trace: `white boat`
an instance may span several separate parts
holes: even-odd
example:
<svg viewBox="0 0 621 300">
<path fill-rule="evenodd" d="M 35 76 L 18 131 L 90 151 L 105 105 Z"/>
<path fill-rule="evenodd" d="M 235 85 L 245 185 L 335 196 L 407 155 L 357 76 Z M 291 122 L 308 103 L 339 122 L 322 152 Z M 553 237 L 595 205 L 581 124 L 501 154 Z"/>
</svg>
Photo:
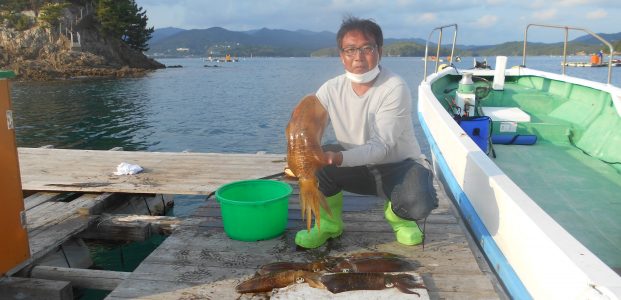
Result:
<svg viewBox="0 0 621 300">
<path fill-rule="evenodd" d="M 461 70 L 451 66 L 438 70 L 438 64 L 428 76 L 425 62 L 425 77 L 418 87 L 418 116 L 430 146 L 435 170 L 446 186 L 449 194 L 508 294 L 515 299 L 621 299 L 621 160 L 621 89 L 610 84 L 611 70 L 609 65 L 608 84 L 571 77 L 563 74 L 555 74 L 526 67 L 527 38 L 529 27 L 549 27 L 583 31 L 593 35 L 613 50 L 610 44 L 586 29 L 558 26 L 530 24 L 525 31 L 523 64 L 517 67 L 506 69 L 506 57 L 497 58 L 494 70 L 486 69 Z M 454 26 L 453 49 L 457 35 L 457 24 L 435 28 L 430 35 Z M 505 144 L 491 144 L 492 140 Z"/>
</svg>

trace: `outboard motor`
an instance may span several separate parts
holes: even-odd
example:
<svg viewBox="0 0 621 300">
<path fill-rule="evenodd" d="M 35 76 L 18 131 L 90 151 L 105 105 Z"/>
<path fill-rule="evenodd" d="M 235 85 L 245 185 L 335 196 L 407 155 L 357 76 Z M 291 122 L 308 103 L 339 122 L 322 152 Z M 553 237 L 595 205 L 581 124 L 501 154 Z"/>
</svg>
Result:
<svg viewBox="0 0 621 300">
<path fill-rule="evenodd" d="M 486 59 L 485 59 L 482 61 L 477 61 L 475 57 L 474 59 L 474 68 L 477 69 L 490 69 L 490 67 Z"/>
</svg>

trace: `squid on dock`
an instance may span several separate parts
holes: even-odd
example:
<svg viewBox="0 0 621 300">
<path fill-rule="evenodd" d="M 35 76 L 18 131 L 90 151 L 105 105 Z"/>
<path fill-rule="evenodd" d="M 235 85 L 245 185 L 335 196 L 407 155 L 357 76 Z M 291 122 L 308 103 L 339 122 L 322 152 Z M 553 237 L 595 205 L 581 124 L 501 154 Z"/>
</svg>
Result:
<svg viewBox="0 0 621 300">
<path fill-rule="evenodd" d="M 319 288 L 325 288 L 319 279 L 321 275 L 319 273 L 297 270 L 288 270 L 279 272 L 256 276 L 243 282 L 236 286 L 236 291 L 240 293 L 250 293 L 269 292 L 276 288 L 282 288 L 297 283 L 308 283 L 310 287 Z"/>
<path fill-rule="evenodd" d="M 421 295 L 418 293 L 410 290 L 410 288 L 425 288 L 425 286 L 417 282 L 415 277 L 409 274 L 396 274 L 374 273 L 336 273 L 332 274 L 325 274 L 320 277 L 321 282 L 326 289 L 333 293 L 338 293 L 356 290 L 381 290 L 394 287 L 403 293 Z"/>
<path fill-rule="evenodd" d="M 315 174 L 317 170 L 326 165 L 323 152 L 321 148 L 321 140 L 323 133 L 328 121 L 328 113 L 319 101 L 317 97 L 312 94 L 303 98 L 296 106 L 293 111 L 285 132 L 287 140 L 287 159 L 288 167 L 299 180 L 300 194 L 300 200 L 302 216 L 307 221 L 307 229 L 310 230 L 311 226 L 312 217 L 315 216 L 317 226 L 320 230 L 320 213 L 319 215 L 320 204 L 330 216 L 331 213 L 324 196 L 318 188 L 318 181 Z"/>
<path fill-rule="evenodd" d="M 384 252 L 366 252 L 351 255 L 347 257 L 328 257 L 307 263 L 293 262 L 277 262 L 264 265 L 259 269 L 258 274 L 268 274 L 274 272 L 278 272 L 286 270 L 299 270 L 313 272 L 382 272 L 395 272 L 412 271 L 416 266 L 409 261 L 399 257 L 395 254 Z"/>
<path fill-rule="evenodd" d="M 240 293 L 252 293 L 269 292 L 277 288 L 283 288 L 298 283 L 306 283 L 311 287 L 315 288 L 326 289 L 334 294 L 343 292 L 359 290 L 381 290 L 389 288 L 397 288 L 401 293 L 421 295 L 409 289 L 422 288 L 427 288 L 422 284 L 417 282 L 416 278 L 412 275 L 404 273 L 398 274 L 376 273 L 337 273 L 323 274 L 314 272 L 295 270 L 288 270 L 263 275 L 259 275 L 243 282 L 236 286 L 236 291 Z"/>
</svg>

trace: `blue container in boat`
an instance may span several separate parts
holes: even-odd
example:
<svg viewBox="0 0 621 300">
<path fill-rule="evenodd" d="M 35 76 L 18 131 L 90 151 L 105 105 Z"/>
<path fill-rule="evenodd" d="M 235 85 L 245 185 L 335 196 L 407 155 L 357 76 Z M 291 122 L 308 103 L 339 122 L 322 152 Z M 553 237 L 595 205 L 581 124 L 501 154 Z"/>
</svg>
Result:
<svg viewBox="0 0 621 300">
<path fill-rule="evenodd" d="M 510 134 L 500 134 L 496 135 L 492 135 L 492 144 L 501 144 L 508 145 L 512 144 L 519 145 L 534 145 L 537 141 L 537 135 L 530 135 Z"/>
<path fill-rule="evenodd" d="M 461 127 L 482 150 L 484 152 L 487 154 L 490 150 L 490 142 L 491 128 L 492 122 L 490 117 L 486 116 L 480 116 L 476 117 L 467 117 L 461 118 L 458 122 Z"/>
</svg>

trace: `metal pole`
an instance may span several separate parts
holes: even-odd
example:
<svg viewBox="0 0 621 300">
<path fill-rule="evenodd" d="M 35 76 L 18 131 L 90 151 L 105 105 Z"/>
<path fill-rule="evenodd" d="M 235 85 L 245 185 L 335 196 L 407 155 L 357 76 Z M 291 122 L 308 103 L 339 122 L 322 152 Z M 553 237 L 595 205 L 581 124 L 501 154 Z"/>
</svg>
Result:
<svg viewBox="0 0 621 300">
<path fill-rule="evenodd" d="M 553 28 L 564 29 L 566 30 L 565 37 L 564 48 L 566 49 L 567 45 L 567 32 L 569 29 L 581 31 L 585 32 L 589 34 L 597 39 L 607 46 L 608 46 L 610 52 L 609 56 L 608 69 L 608 74 L 607 83 L 609 84 L 611 83 L 612 69 L 612 58 L 614 51 L 613 46 L 607 41 L 597 34 L 592 32 L 587 29 L 571 27 L 563 26 L 552 25 L 536 24 L 529 24 L 525 30 L 524 48 L 523 59 L 523 66 L 525 66 L 526 56 L 526 49 L 528 33 L 529 26 L 535 26 Z M 564 49 L 564 62 L 565 60 L 566 51 Z M 564 73 L 564 65 L 563 67 L 563 75 Z"/>
<path fill-rule="evenodd" d="M 526 67 L 526 62 L 527 44 L 528 34 L 528 30 L 531 25 L 532 24 L 530 24 L 526 27 L 524 36 L 525 34 L 523 49 L 523 57 L 522 66 L 525 67 Z"/>
<path fill-rule="evenodd" d="M 428 48 L 429 40 L 431 37 L 432 32 L 426 42 L 425 52 L 424 61 L 424 76 L 423 81 L 426 81 L 427 73 L 427 66 Z"/>
<path fill-rule="evenodd" d="M 563 56 L 562 71 L 562 75 L 565 75 L 566 73 L 566 58 L 567 50 L 568 34 L 568 30 L 569 30 L 566 26 L 565 29 L 564 43 L 563 52 Z"/>
<path fill-rule="evenodd" d="M 448 27 L 455 27 L 453 39 L 453 43 L 451 53 L 451 63 L 454 55 L 454 50 L 456 42 L 457 30 L 457 24 L 451 24 L 443 26 L 434 28 L 430 33 L 426 42 L 425 48 L 424 67 L 424 76 L 423 81 L 426 81 L 427 75 L 427 62 L 429 51 L 429 42 L 433 34 L 436 30 L 440 30 L 438 41 L 438 45 L 436 55 L 436 66 L 434 72 L 437 72 L 438 66 L 438 60 L 442 37 L 442 29 Z"/>
<path fill-rule="evenodd" d="M 451 56 L 449 61 L 449 65 L 452 65 L 454 57 L 454 52 L 456 43 L 457 33 L 457 24 L 455 24 L 455 28 L 453 38 L 453 43 L 451 51 Z"/>
<path fill-rule="evenodd" d="M 436 58 L 434 72 L 437 72 L 438 70 L 438 64 L 440 57 L 440 51 L 442 39 L 443 34 L 443 30 L 441 27 L 440 30 L 439 37 L 437 45 Z"/>
</svg>

